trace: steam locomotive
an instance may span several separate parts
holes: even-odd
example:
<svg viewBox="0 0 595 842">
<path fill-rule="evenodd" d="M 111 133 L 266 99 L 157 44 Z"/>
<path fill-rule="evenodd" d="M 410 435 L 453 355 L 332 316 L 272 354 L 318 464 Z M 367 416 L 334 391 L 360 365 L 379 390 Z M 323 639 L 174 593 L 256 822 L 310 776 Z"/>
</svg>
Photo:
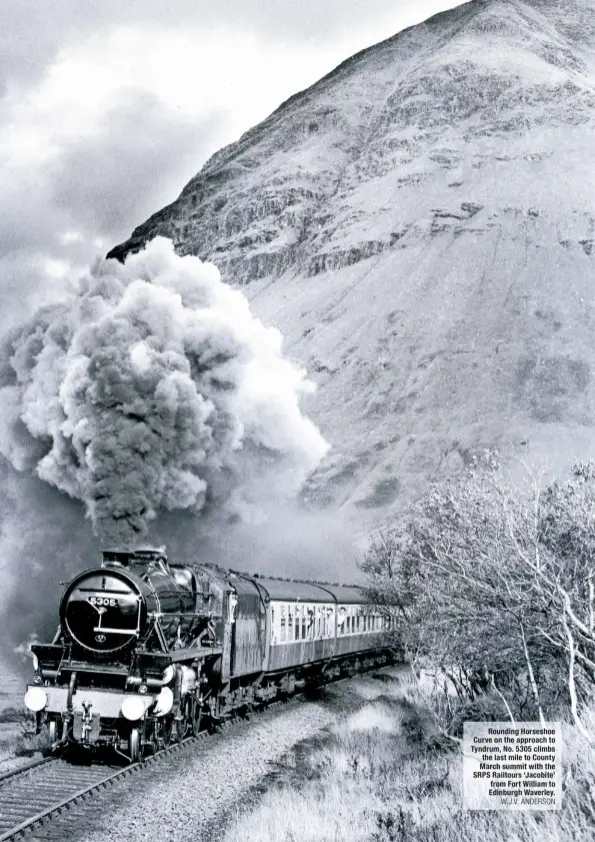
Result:
<svg viewBox="0 0 595 842">
<path fill-rule="evenodd" d="M 60 602 L 60 625 L 52 643 L 32 645 L 35 675 L 25 694 L 25 705 L 36 714 L 38 731 L 47 727 L 52 748 L 76 745 L 90 749 L 108 745 L 129 761 L 138 762 L 147 751 L 154 751 L 201 729 L 201 719 L 213 726 L 239 709 L 249 709 L 306 685 L 352 673 L 360 667 L 391 662 L 394 656 L 390 633 L 395 621 L 370 603 L 360 588 L 253 576 L 207 564 L 193 566 L 169 564 L 163 548 L 135 550 L 104 550 L 100 567 L 84 571 L 67 584 Z"/>
</svg>

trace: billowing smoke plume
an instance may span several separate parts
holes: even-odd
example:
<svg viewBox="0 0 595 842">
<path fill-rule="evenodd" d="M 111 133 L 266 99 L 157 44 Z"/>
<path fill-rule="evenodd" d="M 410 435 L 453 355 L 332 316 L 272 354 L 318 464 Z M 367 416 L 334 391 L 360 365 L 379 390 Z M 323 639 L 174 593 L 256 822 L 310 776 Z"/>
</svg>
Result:
<svg viewBox="0 0 595 842">
<path fill-rule="evenodd" d="M 41 479 L 83 503 L 96 534 L 103 540 L 131 543 L 148 533 L 150 522 L 163 512 L 216 510 L 242 517 L 254 512 L 265 499 L 291 497 L 328 449 L 317 428 L 300 413 L 299 396 L 312 388 L 303 373 L 281 357 L 281 335 L 253 318 L 246 297 L 221 282 L 217 269 L 193 256 L 178 257 L 169 241 L 159 237 L 123 265 L 111 260 L 98 263 L 67 301 L 44 309 L 7 339 L 0 379 L 0 451 L 20 471 L 35 472 Z"/>
</svg>

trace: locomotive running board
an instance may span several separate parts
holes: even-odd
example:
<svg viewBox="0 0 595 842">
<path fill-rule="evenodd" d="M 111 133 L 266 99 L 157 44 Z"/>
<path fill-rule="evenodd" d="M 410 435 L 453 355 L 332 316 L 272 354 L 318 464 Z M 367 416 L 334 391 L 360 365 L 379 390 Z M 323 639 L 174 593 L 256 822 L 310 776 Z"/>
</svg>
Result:
<svg viewBox="0 0 595 842">
<path fill-rule="evenodd" d="M 189 649 L 169 651 L 166 656 L 174 663 L 203 658 L 210 656 L 222 654 L 222 647 L 207 647 L 203 648 Z"/>
</svg>

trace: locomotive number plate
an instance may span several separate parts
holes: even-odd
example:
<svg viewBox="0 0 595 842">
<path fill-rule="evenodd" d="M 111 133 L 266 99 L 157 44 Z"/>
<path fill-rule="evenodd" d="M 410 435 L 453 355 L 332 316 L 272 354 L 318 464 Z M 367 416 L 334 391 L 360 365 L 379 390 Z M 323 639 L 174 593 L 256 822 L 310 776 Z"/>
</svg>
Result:
<svg viewBox="0 0 595 842">
<path fill-rule="evenodd" d="M 118 607 L 118 601 L 114 598 L 91 596 L 87 598 L 91 604 L 96 606 L 113 607 Z"/>
</svg>

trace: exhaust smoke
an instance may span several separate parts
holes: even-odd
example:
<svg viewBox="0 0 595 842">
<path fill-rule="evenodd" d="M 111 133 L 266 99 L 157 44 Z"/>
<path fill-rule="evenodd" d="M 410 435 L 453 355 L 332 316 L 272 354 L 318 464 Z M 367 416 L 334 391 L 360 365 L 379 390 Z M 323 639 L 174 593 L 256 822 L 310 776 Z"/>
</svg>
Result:
<svg viewBox="0 0 595 842">
<path fill-rule="evenodd" d="M 264 504 L 292 497 L 329 448 L 319 431 L 299 410 L 300 396 L 313 388 L 302 372 L 282 357 L 280 332 L 263 326 L 251 313 L 245 296 L 222 282 L 216 267 L 191 256 L 177 257 L 170 241 L 158 237 L 122 265 L 115 261 L 99 261 L 67 300 L 39 311 L 28 323 L 12 331 L 6 339 L 0 376 L 0 451 L 17 471 L 32 474 L 81 503 L 99 540 L 132 545 L 147 534 L 151 523 L 164 512 L 209 513 L 245 521 L 257 518 Z"/>
</svg>

